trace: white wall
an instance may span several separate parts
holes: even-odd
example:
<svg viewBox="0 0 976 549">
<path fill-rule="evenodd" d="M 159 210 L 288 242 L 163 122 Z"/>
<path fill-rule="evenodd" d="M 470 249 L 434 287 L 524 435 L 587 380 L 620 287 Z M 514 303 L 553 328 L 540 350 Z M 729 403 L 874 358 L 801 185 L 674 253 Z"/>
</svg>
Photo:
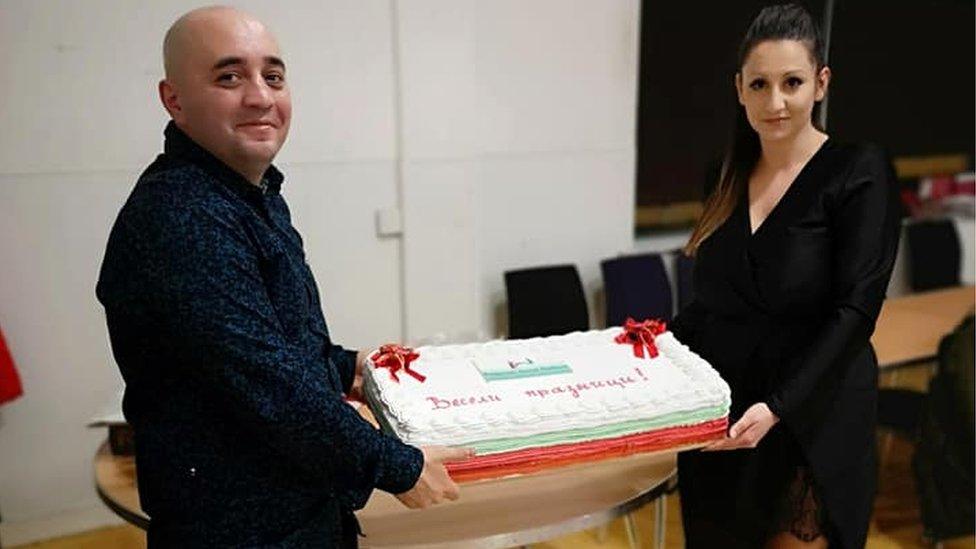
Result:
<svg viewBox="0 0 976 549">
<path fill-rule="evenodd" d="M 495 314 L 503 299 L 502 272 L 506 269 L 555 262 L 576 262 L 590 291 L 598 285 L 598 260 L 632 248 L 634 115 L 636 99 L 638 0 L 295 0 L 287 2 L 233 2 L 258 14 L 277 32 L 286 58 L 296 107 L 291 137 L 278 162 L 289 178 L 284 188 L 322 292 L 328 320 L 337 340 L 359 347 L 402 338 L 492 335 L 498 332 Z M 119 2 L 111 0 L 0 0 L 0 195 L 0 322 L 23 378 L 26 396 L 0 409 L 0 537 L 10 545 L 115 521 L 94 495 L 90 459 L 105 433 L 83 425 L 112 395 L 119 381 L 93 288 L 111 222 L 139 172 L 160 151 L 165 114 L 157 104 L 154 85 L 161 75 L 160 44 L 167 25 L 196 2 Z M 378 237 L 374 225 L 378 209 L 402 209 L 404 237 Z"/>
<path fill-rule="evenodd" d="M 954 220 L 962 248 L 961 259 L 962 260 L 960 279 L 963 284 L 976 284 L 976 219 L 957 218 Z"/>
<path fill-rule="evenodd" d="M 402 77 L 405 278 L 408 339 L 422 339 L 444 333 L 448 338 L 498 336 L 496 312 L 503 302 L 503 272 L 509 269 L 553 263 L 576 263 L 591 295 L 599 282 L 598 259 L 629 250 L 633 243 L 634 184 L 633 180 L 639 2 L 635 0 L 603 1 L 579 0 L 428 0 L 399 3 L 399 55 Z"/>
</svg>

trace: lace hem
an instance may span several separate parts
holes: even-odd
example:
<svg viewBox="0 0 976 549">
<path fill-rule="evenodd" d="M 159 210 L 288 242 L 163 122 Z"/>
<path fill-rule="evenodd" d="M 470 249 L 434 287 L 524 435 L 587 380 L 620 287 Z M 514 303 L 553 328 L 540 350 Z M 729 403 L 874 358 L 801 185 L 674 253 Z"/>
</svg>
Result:
<svg viewBox="0 0 976 549">
<path fill-rule="evenodd" d="M 825 518 L 823 508 L 815 487 L 813 477 L 808 467 L 801 466 L 796 468 L 796 474 L 788 486 L 779 504 L 777 516 L 773 526 L 773 533 L 788 532 L 801 541 L 808 542 L 815 540 L 825 534 Z"/>
</svg>

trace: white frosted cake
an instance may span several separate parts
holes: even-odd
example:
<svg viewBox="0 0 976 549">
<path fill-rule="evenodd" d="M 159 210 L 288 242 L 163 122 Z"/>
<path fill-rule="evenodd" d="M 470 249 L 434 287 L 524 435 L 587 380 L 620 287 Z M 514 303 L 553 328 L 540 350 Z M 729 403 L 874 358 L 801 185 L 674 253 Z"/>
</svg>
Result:
<svg viewBox="0 0 976 549">
<path fill-rule="evenodd" d="M 411 445 L 464 445 L 475 448 L 478 458 L 453 467 L 452 474 L 470 479 L 535 470 L 543 467 L 688 444 L 724 435 L 730 401 L 730 388 L 712 368 L 667 331 L 655 336 L 649 346 L 621 341 L 622 327 L 550 337 L 471 344 L 419 347 L 407 360 L 378 352 L 371 355 L 364 370 L 366 399 L 383 428 Z M 648 350 L 641 359 L 637 347 Z"/>
</svg>

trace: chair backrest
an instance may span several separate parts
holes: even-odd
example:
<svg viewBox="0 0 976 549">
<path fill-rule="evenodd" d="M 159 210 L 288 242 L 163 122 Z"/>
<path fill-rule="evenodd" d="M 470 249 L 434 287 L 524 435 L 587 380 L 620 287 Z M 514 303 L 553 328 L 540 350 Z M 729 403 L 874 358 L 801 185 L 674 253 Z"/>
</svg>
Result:
<svg viewBox="0 0 976 549">
<path fill-rule="evenodd" d="M 556 335 L 589 329 L 589 319 L 586 301 L 579 274 L 574 265 L 559 265 L 508 271 L 504 273 L 508 305 L 509 337 L 516 338 Z"/>
<path fill-rule="evenodd" d="M 679 249 L 675 252 L 674 265 L 674 270 L 677 289 L 677 300 L 678 304 L 677 309 L 679 312 L 692 301 L 694 296 L 693 283 L 694 257 L 686 256 L 683 251 Z"/>
<path fill-rule="evenodd" d="M 917 221 L 909 224 L 906 229 L 909 275 L 909 283 L 913 290 L 920 291 L 960 285 L 961 251 L 959 239 L 953 221 L 946 219 Z"/>
<path fill-rule="evenodd" d="M 974 320 L 970 315 L 959 327 L 941 341 L 939 348 L 938 372 L 931 379 L 921 407 L 918 434 L 912 464 L 924 532 L 927 537 L 935 541 L 974 534 L 974 526 L 972 518 L 976 512 L 976 499 L 973 494 L 976 475 L 973 464 L 976 459 L 976 441 L 973 418 L 974 404 Z"/>
<path fill-rule="evenodd" d="M 670 320 L 672 316 L 672 303 L 671 288 L 662 258 L 659 254 L 641 254 L 643 255 L 623 256 L 602 261 L 601 266 L 606 295 L 607 326 L 620 326 L 628 316 L 638 320 L 653 318 Z"/>
</svg>

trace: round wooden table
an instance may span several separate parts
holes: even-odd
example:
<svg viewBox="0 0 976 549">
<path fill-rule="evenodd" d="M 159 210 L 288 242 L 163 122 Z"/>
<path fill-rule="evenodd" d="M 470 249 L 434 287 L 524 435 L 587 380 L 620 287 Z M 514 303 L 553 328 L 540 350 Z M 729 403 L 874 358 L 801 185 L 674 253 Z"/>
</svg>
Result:
<svg viewBox="0 0 976 549">
<path fill-rule="evenodd" d="M 462 499 L 423 510 L 409 510 L 388 494 L 377 490 L 357 516 L 367 538 L 361 540 L 361 546 L 375 548 L 389 547 L 442 549 L 453 548 L 500 548 L 537 543 L 582 530 L 600 526 L 658 499 L 655 536 L 659 547 L 663 544 L 664 508 L 662 496 L 676 487 L 676 454 L 680 449 L 644 454 L 590 464 L 565 467 L 535 474 L 462 484 Z M 104 503 L 122 518 L 145 530 L 150 520 L 139 506 L 134 457 L 112 455 L 106 442 L 99 448 L 94 461 L 95 480 L 98 493 Z"/>
<path fill-rule="evenodd" d="M 976 303 L 976 287 L 969 285 L 916 293 L 888 299 L 884 302 L 871 341 L 875 349 L 881 370 L 910 366 L 935 360 L 941 339 L 957 327 L 966 316 L 972 312 Z"/>
</svg>

